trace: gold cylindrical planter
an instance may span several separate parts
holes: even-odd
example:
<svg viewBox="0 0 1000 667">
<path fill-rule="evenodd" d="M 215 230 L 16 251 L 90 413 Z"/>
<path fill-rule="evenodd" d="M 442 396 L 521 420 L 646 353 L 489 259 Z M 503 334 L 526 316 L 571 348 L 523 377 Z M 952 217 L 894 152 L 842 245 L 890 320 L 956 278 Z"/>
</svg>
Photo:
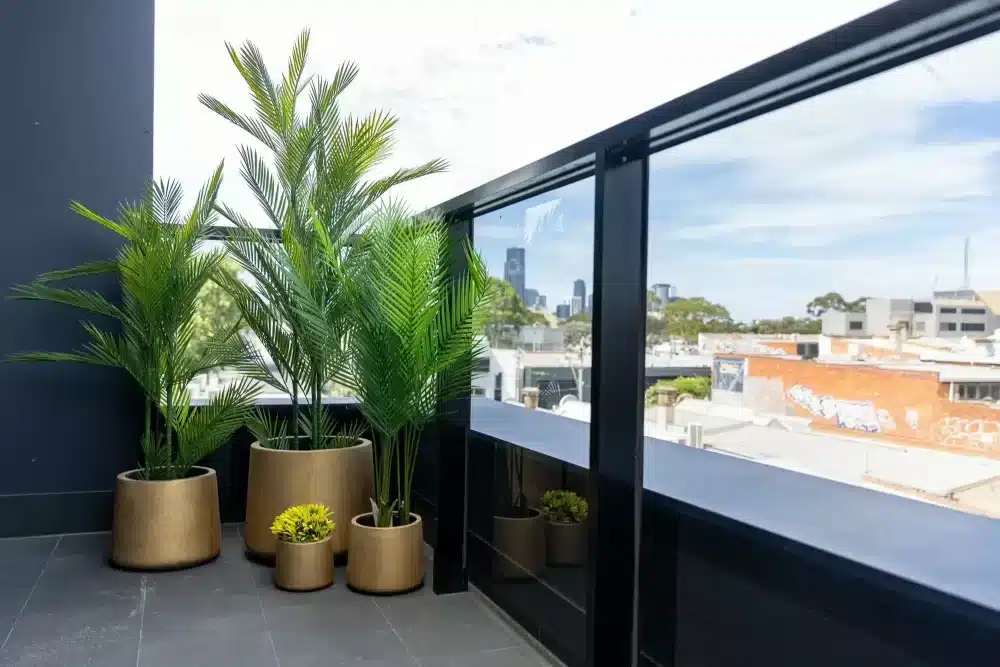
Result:
<svg viewBox="0 0 1000 667">
<path fill-rule="evenodd" d="M 137 479 L 138 469 L 117 475 L 114 499 L 111 560 L 113 565 L 124 568 L 147 570 L 173 569 L 194 566 L 214 559 L 220 553 L 221 531 L 217 477 L 214 470 L 203 467 L 194 467 L 189 478 L 165 481 L 149 481 Z"/>
<path fill-rule="evenodd" d="M 494 558 L 494 573 L 501 578 L 510 579 L 528 579 L 537 577 L 545 564 L 545 524 L 541 515 L 536 509 L 528 509 L 529 516 L 515 518 L 498 516 L 494 516 L 493 547 L 498 551 Z"/>
<path fill-rule="evenodd" d="M 291 506 L 312 503 L 326 505 L 336 525 L 330 536 L 330 546 L 334 554 L 339 555 L 348 552 L 350 518 L 362 513 L 369 507 L 372 483 L 372 449 L 370 440 L 361 439 L 361 443 L 352 447 L 320 450 L 279 450 L 266 448 L 255 442 L 251 445 L 244 538 L 247 551 L 256 558 L 269 561 L 275 557 L 277 538 L 269 531 L 276 516 Z"/>
<path fill-rule="evenodd" d="M 556 523 L 547 521 L 545 525 L 546 539 L 546 557 L 548 565 L 559 566 L 578 566 L 586 563 L 587 555 L 587 526 L 585 522 L 575 523 Z"/>
<path fill-rule="evenodd" d="M 277 587 L 285 590 L 302 592 L 323 589 L 333 584 L 335 575 L 334 564 L 334 553 L 330 546 L 330 536 L 319 541 L 304 543 L 295 543 L 278 540 L 276 546 L 275 583 Z"/>
<path fill-rule="evenodd" d="M 348 587 L 359 592 L 377 594 L 398 594 L 414 590 L 423 585 L 424 568 L 423 524 L 420 516 L 411 513 L 412 522 L 407 525 L 384 528 L 374 527 L 371 512 L 353 518 L 350 524 L 350 538 L 351 552 L 347 567 Z"/>
</svg>

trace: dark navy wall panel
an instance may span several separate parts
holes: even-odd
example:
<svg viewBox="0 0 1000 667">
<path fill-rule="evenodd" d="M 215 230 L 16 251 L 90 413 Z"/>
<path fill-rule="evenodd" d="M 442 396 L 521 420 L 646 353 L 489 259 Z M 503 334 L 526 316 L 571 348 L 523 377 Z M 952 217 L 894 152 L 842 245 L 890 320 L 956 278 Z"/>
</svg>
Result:
<svg viewBox="0 0 1000 667">
<path fill-rule="evenodd" d="M 73 215 L 67 206 L 74 198 L 103 214 L 114 216 L 119 200 L 138 197 L 153 168 L 153 0 L 7 0 L 0 4 L 0 74 L 4 83 L 0 108 L 0 233 L 0 292 L 7 295 L 11 285 L 28 281 L 40 272 L 116 255 L 119 237 Z M 140 414 L 138 394 L 125 376 L 115 371 L 81 366 L 32 366 L 0 364 L 0 535 L 98 529 L 109 524 L 110 494 L 115 474 L 136 464 Z M 28 349 L 69 349 L 83 341 L 77 313 L 65 308 L 0 300 L 0 355 Z M 90 284 L 118 300 L 117 282 L 111 277 Z"/>
</svg>

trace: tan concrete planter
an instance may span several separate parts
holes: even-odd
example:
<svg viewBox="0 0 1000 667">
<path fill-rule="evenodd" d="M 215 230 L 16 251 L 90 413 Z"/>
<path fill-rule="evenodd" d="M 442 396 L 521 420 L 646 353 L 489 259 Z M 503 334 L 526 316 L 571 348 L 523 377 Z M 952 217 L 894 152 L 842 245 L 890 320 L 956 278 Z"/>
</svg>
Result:
<svg viewBox="0 0 1000 667">
<path fill-rule="evenodd" d="M 536 578 L 545 564 L 545 523 L 540 513 L 534 509 L 528 509 L 529 516 L 515 518 L 498 516 L 494 516 L 493 546 L 498 552 L 494 558 L 494 572 L 496 576 L 507 579 L 525 579 Z"/>
<path fill-rule="evenodd" d="M 251 446 L 244 536 L 246 549 L 251 556 L 267 561 L 274 560 L 278 539 L 269 531 L 275 517 L 289 507 L 309 503 L 324 504 L 329 510 L 336 525 L 330 536 L 330 547 L 335 555 L 343 555 L 348 551 L 350 518 L 367 510 L 372 492 L 372 449 L 370 440 L 361 439 L 360 444 L 348 448 L 298 451 L 268 449 L 255 442 Z"/>
<path fill-rule="evenodd" d="M 276 547 L 275 583 L 278 588 L 291 591 L 312 591 L 330 587 L 334 582 L 335 575 L 334 562 L 334 553 L 330 546 L 330 536 L 319 541 L 304 543 L 295 543 L 278 540 Z"/>
<path fill-rule="evenodd" d="M 587 542 L 588 534 L 586 522 L 574 523 L 558 523 L 546 521 L 545 527 L 546 537 L 546 557 L 548 565 L 559 566 L 578 566 L 586 563 L 587 555 Z"/>
<path fill-rule="evenodd" d="M 166 481 L 148 481 L 135 478 L 139 470 L 118 474 L 115 488 L 111 559 L 113 565 L 127 569 L 159 570 L 189 567 L 210 561 L 220 554 L 221 530 L 218 488 L 216 472 L 210 468 L 194 467 L 189 478 Z"/>
<path fill-rule="evenodd" d="M 355 591 L 374 594 L 396 594 L 410 592 L 423 586 L 424 564 L 423 526 L 421 516 L 411 513 L 412 522 L 408 525 L 385 528 L 373 527 L 371 512 L 353 518 L 350 525 L 351 533 L 350 539 L 351 553 L 347 567 L 348 586 Z"/>
</svg>

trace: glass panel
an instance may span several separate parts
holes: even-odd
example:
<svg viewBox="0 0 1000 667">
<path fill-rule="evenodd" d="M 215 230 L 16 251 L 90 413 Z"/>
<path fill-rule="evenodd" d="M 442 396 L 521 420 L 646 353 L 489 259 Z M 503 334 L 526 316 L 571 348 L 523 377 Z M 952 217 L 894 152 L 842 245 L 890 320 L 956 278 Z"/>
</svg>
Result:
<svg viewBox="0 0 1000 667">
<path fill-rule="evenodd" d="M 469 554 L 470 575 L 476 585 L 569 664 L 583 664 L 585 631 L 586 499 L 588 485 L 593 245 L 594 178 L 590 178 L 477 218 L 473 230 L 476 248 L 485 260 L 493 280 L 496 301 L 485 333 L 489 344 L 489 365 L 476 382 L 487 397 L 472 399 L 472 423 L 477 434 L 470 449 Z M 520 447 L 513 443 L 523 444 L 541 440 L 541 445 Z"/>
<path fill-rule="evenodd" d="M 646 433 L 647 486 L 653 449 L 683 445 L 883 492 L 989 517 L 997 516 L 996 476 L 1000 471 L 1000 414 L 987 402 L 1000 378 L 994 343 L 1000 320 L 1000 266 L 990 258 L 1000 236 L 996 224 L 1000 206 L 1000 83 L 993 70 L 1000 54 L 1000 36 L 992 35 L 659 153 L 650 158 L 648 281 L 649 286 Z M 739 625 L 751 623 L 704 599 L 692 600 L 683 585 L 673 598 L 685 616 L 683 627 L 712 626 L 701 642 L 680 636 L 676 655 L 664 655 L 649 586 L 656 587 L 657 545 L 676 534 L 682 556 L 694 548 L 683 534 L 654 531 L 661 509 L 650 499 L 644 507 L 642 570 L 644 617 L 643 650 L 658 663 L 722 664 L 718 637 L 750 632 Z M 680 561 L 675 582 L 693 581 L 693 563 L 710 556 L 700 554 Z M 819 348 L 814 359 L 803 353 L 808 342 Z"/>
</svg>

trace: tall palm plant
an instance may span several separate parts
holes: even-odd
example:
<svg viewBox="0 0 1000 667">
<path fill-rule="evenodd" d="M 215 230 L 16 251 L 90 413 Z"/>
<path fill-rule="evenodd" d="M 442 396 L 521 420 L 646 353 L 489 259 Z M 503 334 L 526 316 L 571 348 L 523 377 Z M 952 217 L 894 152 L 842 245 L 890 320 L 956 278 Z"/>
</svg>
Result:
<svg viewBox="0 0 1000 667">
<path fill-rule="evenodd" d="M 353 62 L 340 65 L 332 79 L 305 75 L 310 33 L 304 30 L 295 42 L 286 70 L 277 84 L 269 72 L 257 47 L 248 42 L 238 50 L 227 43 L 228 55 L 248 87 L 254 107 L 253 115 L 241 114 L 213 96 L 201 95 L 200 102 L 260 142 L 271 160 L 265 159 L 254 147 L 240 146 L 241 176 L 255 196 L 268 223 L 278 231 L 279 243 L 272 242 L 240 213 L 222 205 L 220 212 L 237 227 L 227 244 L 230 253 L 255 282 L 255 289 L 230 279 L 227 284 L 248 323 L 272 359 L 277 372 L 269 384 L 290 396 L 293 404 L 292 441 L 294 448 L 322 448 L 350 438 L 330 439 L 333 426 L 322 408 L 322 388 L 336 376 L 349 385 L 353 382 L 341 370 L 348 364 L 346 342 L 352 323 L 339 268 L 353 253 L 351 240 L 362 227 L 365 212 L 394 186 L 446 169 L 440 159 L 375 178 L 370 174 L 388 158 L 395 143 L 396 117 L 378 110 L 360 118 L 341 115 L 338 98 L 359 74 Z M 299 415 L 299 392 L 310 397 L 310 409 Z M 281 444 L 289 441 L 272 428 L 268 441 Z M 256 428 L 266 435 L 268 423 L 260 419 Z M 299 111 L 308 90 L 308 112 Z M 319 232 L 324 236 L 326 248 L 319 247 Z"/>
<path fill-rule="evenodd" d="M 439 217 L 413 217 L 399 205 L 380 206 L 357 249 L 360 266 L 349 273 L 352 301 L 358 320 L 351 339 L 350 374 L 355 380 L 362 411 L 377 433 L 373 509 L 375 526 L 392 527 L 398 511 L 400 526 L 410 523 L 412 484 L 420 438 L 426 426 L 440 414 L 444 403 L 471 393 L 471 378 L 477 361 L 487 352 L 482 332 L 490 316 L 491 296 L 489 278 L 484 262 L 467 242 L 465 249 L 466 269 L 458 275 L 454 269 L 450 237 L 446 223 Z"/>
<path fill-rule="evenodd" d="M 224 443 L 249 416 L 260 388 L 249 376 L 232 384 L 202 406 L 192 407 L 188 386 L 199 373 L 223 366 L 243 367 L 254 352 L 239 334 L 240 323 L 216 334 L 196 350 L 193 343 L 198 295 L 205 283 L 221 275 L 225 256 L 221 251 L 201 252 L 201 246 L 216 218 L 214 207 L 222 176 L 222 164 L 199 194 L 193 209 L 183 216 L 180 211 L 182 191 L 178 182 L 150 182 L 142 201 L 121 206 L 117 221 L 103 217 L 75 201 L 70 207 L 84 218 L 115 232 L 125 241 L 116 259 L 43 274 L 30 284 L 16 287 L 11 298 L 61 303 L 118 323 L 117 330 L 102 329 L 93 320 L 81 323 L 91 340 L 72 352 L 27 352 L 11 355 L 10 360 L 34 362 L 73 362 L 117 367 L 129 373 L 145 393 L 145 424 L 142 440 L 143 461 L 139 475 L 148 480 L 177 479 L 187 476 L 194 465 Z M 122 292 L 122 305 L 115 304 L 96 291 L 54 285 L 63 280 L 110 271 L 118 274 Z"/>
</svg>

